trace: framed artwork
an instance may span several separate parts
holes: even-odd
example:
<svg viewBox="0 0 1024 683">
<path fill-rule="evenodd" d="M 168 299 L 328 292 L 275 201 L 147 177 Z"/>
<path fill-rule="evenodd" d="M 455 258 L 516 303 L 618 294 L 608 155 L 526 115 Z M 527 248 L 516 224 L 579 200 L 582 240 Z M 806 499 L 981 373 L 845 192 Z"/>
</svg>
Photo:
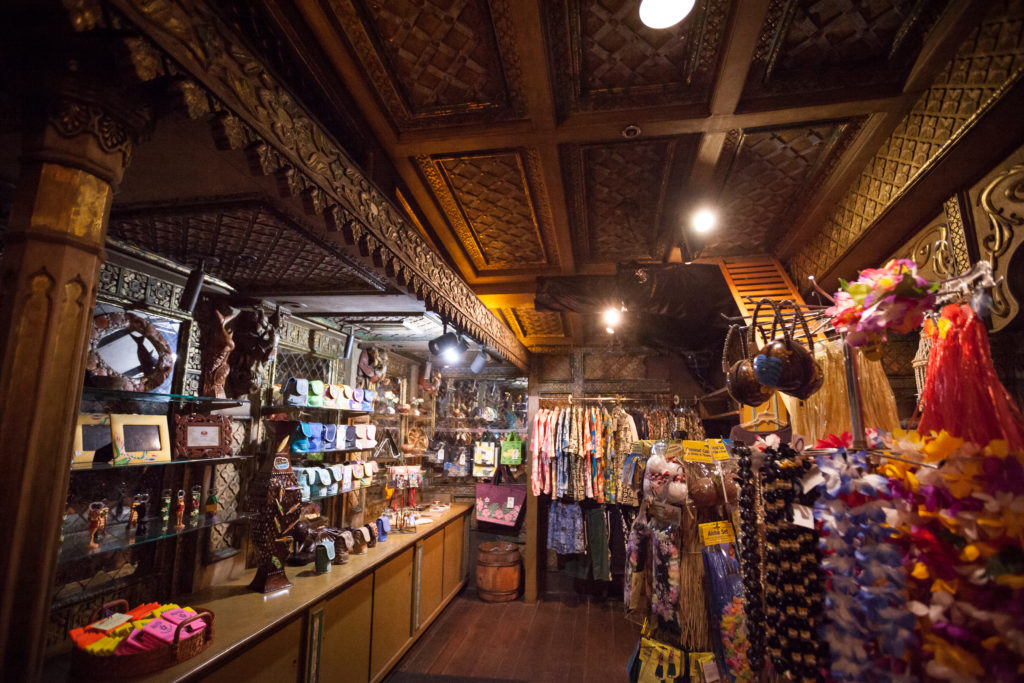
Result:
<svg viewBox="0 0 1024 683">
<path fill-rule="evenodd" d="M 231 440 L 232 436 L 230 418 L 220 415 L 186 414 L 174 416 L 175 424 L 175 438 L 174 453 L 178 459 L 191 459 L 232 456 Z"/>
<path fill-rule="evenodd" d="M 87 361 L 87 384 L 91 386 L 128 391 L 164 393 L 171 393 L 173 372 L 177 361 L 177 352 L 181 321 L 140 311 L 128 311 L 110 304 L 97 304 L 90 334 Z"/>
<path fill-rule="evenodd" d="M 126 465 L 143 464 L 149 462 L 165 462 L 171 460 L 171 447 L 167 417 L 163 415 L 112 414 L 110 417 L 113 436 L 114 454 L 113 465 Z"/>
<path fill-rule="evenodd" d="M 113 437 L 111 422 L 111 416 L 107 414 L 79 414 L 77 420 L 74 436 L 72 464 L 88 464 L 94 462 L 95 452 L 113 443 Z"/>
</svg>

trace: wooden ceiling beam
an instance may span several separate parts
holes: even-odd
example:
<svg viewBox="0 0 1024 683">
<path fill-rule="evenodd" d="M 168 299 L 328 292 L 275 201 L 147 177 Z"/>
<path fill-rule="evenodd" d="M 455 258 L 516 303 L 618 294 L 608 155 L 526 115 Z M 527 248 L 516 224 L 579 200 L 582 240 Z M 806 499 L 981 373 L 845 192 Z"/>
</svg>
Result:
<svg viewBox="0 0 1024 683">
<path fill-rule="evenodd" d="M 931 31 L 909 73 L 897 106 L 869 117 L 834 172 L 811 201 L 801 221 L 789 231 L 779 246 L 776 255 L 780 260 L 786 261 L 822 226 L 843 195 L 856 180 L 884 142 L 914 105 L 924 91 L 929 87 L 938 71 L 954 56 L 959 45 L 981 20 L 984 3 L 980 0 L 953 0 Z"/>
<path fill-rule="evenodd" d="M 463 152 L 573 143 L 608 142 L 622 139 L 622 129 L 633 123 L 641 127 L 644 138 L 700 133 L 724 133 L 731 129 L 782 126 L 819 121 L 842 119 L 889 111 L 901 107 L 909 99 L 905 93 L 859 101 L 830 103 L 760 112 L 715 115 L 696 118 L 659 118 L 649 112 L 647 118 L 632 117 L 626 112 L 618 111 L 605 113 L 601 124 L 581 124 L 571 117 L 552 131 L 526 129 L 521 123 L 495 124 L 430 131 L 414 131 L 402 134 L 393 148 L 404 155 L 429 154 L 455 154 Z"/>
<path fill-rule="evenodd" d="M 761 32 L 767 16 L 771 0 L 747 0 L 734 6 L 729 32 L 724 42 L 724 50 L 711 101 L 711 115 L 725 115 L 735 113 L 746 83 Z"/>
</svg>

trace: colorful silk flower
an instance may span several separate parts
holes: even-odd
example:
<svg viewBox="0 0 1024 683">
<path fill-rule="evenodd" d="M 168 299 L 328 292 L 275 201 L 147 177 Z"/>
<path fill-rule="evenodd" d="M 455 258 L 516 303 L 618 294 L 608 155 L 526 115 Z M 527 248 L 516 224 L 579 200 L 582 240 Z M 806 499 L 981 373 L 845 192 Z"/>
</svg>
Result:
<svg viewBox="0 0 1024 683">
<path fill-rule="evenodd" d="M 905 259 L 893 259 L 880 269 L 866 269 L 861 271 L 857 280 L 851 283 L 841 281 L 842 290 L 835 294 L 834 305 L 826 310 L 836 330 L 846 335 L 846 341 L 851 347 L 866 347 L 865 353 L 887 340 L 887 331 L 903 334 L 919 329 L 926 312 L 933 307 L 937 285 L 932 284 L 918 274 L 916 262 Z"/>
</svg>

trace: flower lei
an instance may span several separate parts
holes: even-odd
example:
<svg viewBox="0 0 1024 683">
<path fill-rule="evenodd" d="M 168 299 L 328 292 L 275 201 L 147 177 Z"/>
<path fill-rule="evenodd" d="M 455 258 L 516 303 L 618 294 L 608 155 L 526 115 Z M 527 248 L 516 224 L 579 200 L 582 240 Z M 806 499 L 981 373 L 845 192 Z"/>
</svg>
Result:
<svg viewBox="0 0 1024 683">
<path fill-rule="evenodd" d="M 836 293 L 834 305 L 826 310 L 836 330 L 846 335 L 846 342 L 853 347 L 876 347 L 887 339 L 887 331 L 906 334 L 919 328 L 926 312 L 933 307 L 937 285 L 932 284 L 918 274 L 916 262 L 906 259 L 893 259 L 880 269 L 863 269 L 851 284 L 841 280 L 841 290 Z"/>
<path fill-rule="evenodd" d="M 851 453 L 841 448 L 818 456 L 817 463 L 824 482 L 815 510 L 815 518 L 823 525 L 820 543 L 824 556 L 822 567 L 828 574 L 826 596 L 826 622 L 823 630 L 830 647 L 832 660 L 831 673 L 836 680 L 856 681 L 907 679 L 907 668 L 902 659 L 914 642 L 914 616 L 907 611 L 906 580 L 902 568 L 902 552 L 892 541 L 896 532 L 884 522 L 895 509 L 888 497 L 888 479 L 871 473 L 864 452 Z"/>
<path fill-rule="evenodd" d="M 901 533 L 912 599 L 908 604 L 921 636 L 925 674 L 934 679 L 964 681 L 1015 681 L 1024 676 L 1024 479 L 1024 452 L 1011 452 L 1005 441 L 995 440 L 980 448 L 943 432 L 923 437 L 910 433 L 895 433 L 891 441 L 893 449 L 913 459 L 940 464 L 938 469 L 916 468 L 899 463 L 883 465 L 899 510 L 892 521 Z"/>
</svg>

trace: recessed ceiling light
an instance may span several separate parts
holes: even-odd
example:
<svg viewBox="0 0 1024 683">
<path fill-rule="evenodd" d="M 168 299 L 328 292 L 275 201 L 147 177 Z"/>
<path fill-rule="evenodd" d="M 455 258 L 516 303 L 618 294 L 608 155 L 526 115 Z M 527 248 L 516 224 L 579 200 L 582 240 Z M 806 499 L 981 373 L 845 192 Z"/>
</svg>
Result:
<svg viewBox="0 0 1024 683">
<path fill-rule="evenodd" d="M 682 21 L 692 10 L 695 4 L 695 0 L 642 0 L 639 7 L 639 15 L 643 24 L 654 29 L 663 29 L 668 28 Z"/>
<path fill-rule="evenodd" d="M 701 208 L 694 213 L 691 219 L 691 223 L 694 230 L 699 233 L 706 233 L 714 229 L 717 222 L 717 215 L 715 211 L 709 208 Z"/>
</svg>

